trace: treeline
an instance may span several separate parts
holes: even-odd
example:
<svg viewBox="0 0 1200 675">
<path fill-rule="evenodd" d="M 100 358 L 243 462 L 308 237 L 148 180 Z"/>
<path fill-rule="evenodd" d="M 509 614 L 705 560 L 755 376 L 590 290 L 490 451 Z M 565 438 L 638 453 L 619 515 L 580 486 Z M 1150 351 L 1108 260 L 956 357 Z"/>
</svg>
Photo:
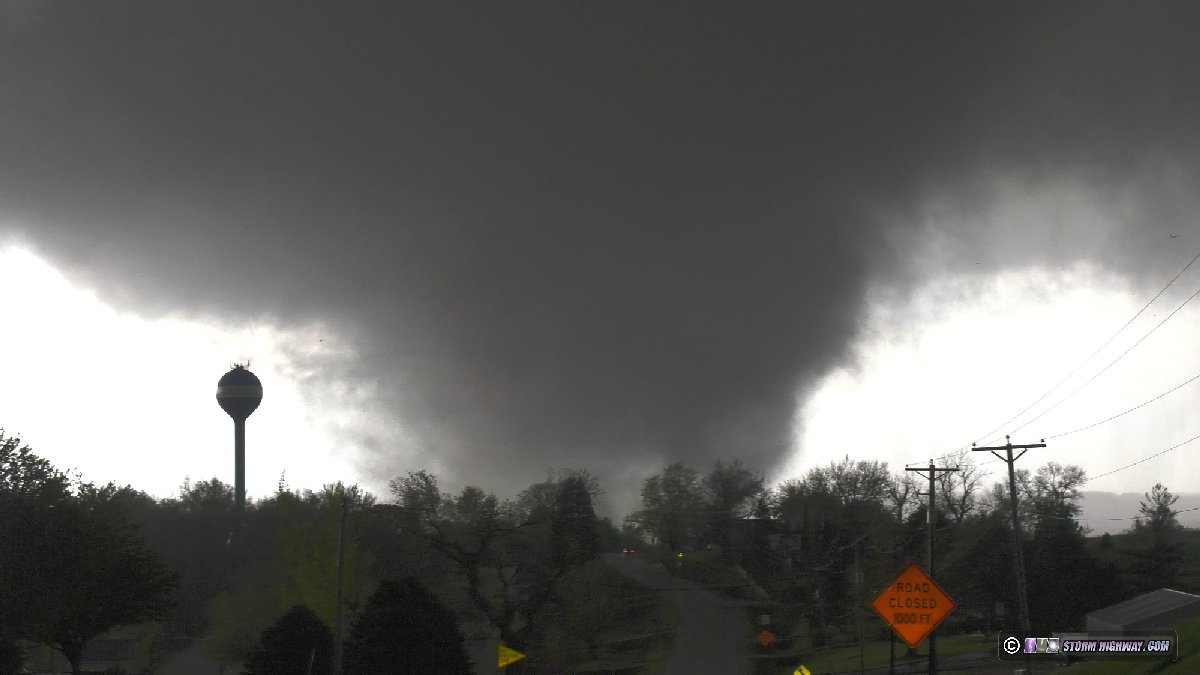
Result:
<svg viewBox="0 0 1200 675">
<path fill-rule="evenodd" d="M 867 612 L 866 625 L 887 633 L 868 608 L 870 601 L 908 561 L 926 562 L 927 503 L 928 482 L 908 472 L 893 473 L 884 462 L 846 458 L 770 488 L 763 477 L 735 462 L 716 461 L 705 473 L 677 462 L 643 481 L 640 510 L 625 518 L 627 526 L 675 551 L 716 550 L 725 563 L 745 568 L 753 582 L 786 607 L 788 627 L 818 647 L 854 634 L 861 612 Z M 1034 631 L 1082 629 L 1088 612 L 1145 591 L 1176 584 L 1181 562 L 1179 527 L 1171 507 L 1176 498 L 1160 484 L 1147 493 L 1132 533 L 1133 545 L 1119 551 L 1110 545 L 1088 546 L 1087 529 L 1079 520 L 1085 472 L 1080 467 L 1050 462 L 1032 472 L 1021 468 L 1016 473 L 1022 544 L 1028 580 L 1028 606 Z M 960 470 L 938 474 L 935 483 L 934 539 L 935 579 L 958 604 L 947 630 L 986 630 L 1017 626 L 1017 601 L 1012 563 L 1010 500 L 1007 480 L 990 484 L 967 450 L 943 462 Z"/>
<path fill-rule="evenodd" d="M 383 499 L 337 482 L 316 491 L 291 489 L 281 477 L 275 493 L 235 510 L 233 487 L 218 480 L 183 482 L 178 497 L 157 499 L 129 487 L 93 484 L 60 471 L 13 438 L 0 437 L 0 673 L 18 672 L 22 645 L 50 645 L 62 652 L 78 672 L 84 644 L 118 626 L 148 625 L 137 673 L 160 665 L 177 642 L 200 641 L 212 659 L 257 673 L 299 662 L 317 674 L 332 668 L 340 545 L 345 672 L 368 672 L 387 660 L 447 657 L 434 670 L 457 673 L 472 646 L 496 638 L 529 656 L 508 668 L 509 673 L 563 672 L 662 629 L 660 598 L 601 563 L 597 554 L 635 547 L 640 556 L 742 596 L 772 602 L 776 623 L 819 646 L 846 639 L 866 611 L 866 627 L 887 634 L 866 608 L 871 599 L 908 560 L 925 561 L 926 483 L 877 461 L 845 459 L 776 485 L 738 462 L 717 461 L 704 472 L 676 462 L 644 480 L 639 508 L 618 527 L 595 515 L 591 502 L 602 488 L 586 470 L 559 471 L 506 500 L 475 486 L 448 494 L 433 474 L 417 470 L 395 478 Z M 1079 518 L 1083 470 L 1052 463 L 1016 473 L 1032 623 L 1038 631 L 1080 628 L 1087 612 L 1146 590 L 1175 584 L 1182 564 L 1172 494 L 1160 484 L 1148 492 L 1129 547 L 1089 545 Z M 982 630 L 1016 626 L 1007 484 L 988 484 L 968 452 L 947 461 L 961 471 L 938 475 L 935 491 L 935 579 L 959 604 L 946 629 Z M 707 559 L 736 574 L 703 576 L 700 562 Z"/>
<path fill-rule="evenodd" d="M 452 495 L 441 490 L 436 476 L 419 470 L 393 480 L 386 501 L 340 482 L 315 491 L 290 489 L 282 478 L 274 495 L 249 501 L 241 515 L 234 507 L 234 488 L 220 481 L 184 482 L 176 498 L 156 499 L 129 487 L 97 486 L 61 472 L 14 438 L 0 438 L 0 657 L 0 673 L 19 672 L 23 645 L 50 645 L 64 654 L 78 673 L 84 643 L 119 626 L 149 625 L 138 673 L 161 665 L 173 643 L 201 641 L 209 656 L 220 664 L 243 664 L 247 673 L 276 672 L 280 663 L 301 663 L 315 673 L 330 672 L 337 613 L 338 541 L 342 540 L 344 672 L 378 672 L 379 663 L 430 663 L 431 672 L 461 672 L 461 657 L 473 645 L 496 637 L 529 656 L 508 669 L 511 673 L 562 672 L 569 665 L 594 658 L 613 630 L 646 624 L 648 593 L 599 562 L 596 554 L 632 543 L 606 519 L 597 519 L 591 503 L 599 488 L 594 478 L 582 471 L 561 471 L 505 500 L 472 486 Z"/>
</svg>

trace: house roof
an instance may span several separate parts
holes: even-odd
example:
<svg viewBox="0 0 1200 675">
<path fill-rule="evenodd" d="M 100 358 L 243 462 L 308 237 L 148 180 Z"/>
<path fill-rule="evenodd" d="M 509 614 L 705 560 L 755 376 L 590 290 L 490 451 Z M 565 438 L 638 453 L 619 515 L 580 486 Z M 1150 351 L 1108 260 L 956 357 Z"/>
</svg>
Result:
<svg viewBox="0 0 1200 675">
<path fill-rule="evenodd" d="M 1200 602 L 1200 596 L 1164 588 L 1140 595 L 1130 599 L 1089 613 L 1088 618 L 1096 619 L 1110 624 L 1124 626 L 1196 603 Z"/>
</svg>

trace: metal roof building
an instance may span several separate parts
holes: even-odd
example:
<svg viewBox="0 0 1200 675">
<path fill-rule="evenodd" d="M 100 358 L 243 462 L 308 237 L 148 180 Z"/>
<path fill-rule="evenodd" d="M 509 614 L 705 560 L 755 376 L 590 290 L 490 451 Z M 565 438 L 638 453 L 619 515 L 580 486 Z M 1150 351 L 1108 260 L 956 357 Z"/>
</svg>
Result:
<svg viewBox="0 0 1200 675">
<path fill-rule="evenodd" d="M 1170 628 L 1183 620 L 1200 615 L 1200 596 L 1170 589 L 1162 588 L 1089 613 L 1086 618 L 1087 632 L 1106 632 L 1130 630 L 1165 629 Z"/>
</svg>

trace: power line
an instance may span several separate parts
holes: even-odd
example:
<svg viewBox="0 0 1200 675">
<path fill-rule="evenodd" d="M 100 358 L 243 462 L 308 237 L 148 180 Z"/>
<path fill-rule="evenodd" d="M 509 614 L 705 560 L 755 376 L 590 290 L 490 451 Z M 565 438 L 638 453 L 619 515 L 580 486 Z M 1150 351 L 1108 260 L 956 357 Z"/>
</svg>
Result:
<svg viewBox="0 0 1200 675">
<path fill-rule="evenodd" d="M 1092 428 L 1116 419 L 1163 398 L 1181 388 L 1200 378 L 1200 373 L 1198 373 L 1186 381 L 1163 393 L 1138 405 L 1104 419 L 1082 427 L 1069 431 L 1045 437 L 1050 439 L 1062 437 Z"/>
<path fill-rule="evenodd" d="M 978 437 L 986 439 L 1018 418 L 1047 397 L 1072 377 L 1114 340 L 1139 317 L 1160 297 L 1189 269 L 1200 259 L 1200 254 L 1197 254 L 1161 289 L 1140 309 L 1103 343 L 1087 357 L 1074 369 L 1033 402 L 994 429 Z M 941 462 L 959 452 L 970 447 L 969 442 L 934 459 Z"/>
<path fill-rule="evenodd" d="M 1146 516 L 1133 516 L 1135 517 L 1119 518 L 1112 518 L 1098 519 L 1096 520 L 1111 521 L 1123 521 L 1138 520 L 1143 518 Z M 1177 515 L 1184 513 L 1200 510 L 1200 507 L 1193 507 L 1193 508 L 1178 510 L 1172 510 L 1170 515 Z"/>
<path fill-rule="evenodd" d="M 1191 438 L 1159 452 L 1108 472 L 1089 478 L 1079 485 L 1083 485 L 1094 480 L 1108 476 L 1140 464 L 1179 448 L 1200 439 L 1200 435 L 1196 435 Z"/>
<path fill-rule="evenodd" d="M 1087 363 L 1104 349 L 1140 316 L 1180 278 L 1200 257 L 1199 253 L 1191 260 L 1157 293 L 1140 309 L 1102 344 L 1069 373 L 1033 402 L 994 429 L 981 436 L 983 438 L 989 437 L 1024 414 L 1051 394 L 1082 369 Z M 1015 433 L 1018 429 L 1010 433 Z"/>
<path fill-rule="evenodd" d="M 1015 429 L 1010 433 L 1016 433 L 1035 421 L 1039 419 L 1069 399 L 1105 372 L 1152 334 L 1168 320 L 1200 294 L 1200 287 L 1195 292 L 1149 331 L 1111 362 L 1066 396 L 1039 414 Z"/>
</svg>

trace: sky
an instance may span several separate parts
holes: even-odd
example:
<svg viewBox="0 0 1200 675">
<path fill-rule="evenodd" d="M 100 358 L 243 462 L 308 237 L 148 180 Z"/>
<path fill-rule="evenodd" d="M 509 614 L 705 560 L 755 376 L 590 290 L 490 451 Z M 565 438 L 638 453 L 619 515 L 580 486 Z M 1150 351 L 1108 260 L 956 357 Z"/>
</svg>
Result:
<svg viewBox="0 0 1200 675">
<path fill-rule="evenodd" d="M 216 380 L 235 362 L 249 361 L 266 394 L 248 425 L 247 483 L 251 496 L 343 479 L 385 494 L 388 479 L 419 468 L 436 472 L 449 490 L 474 483 L 508 496 L 559 468 L 586 468 L 602 478 L 604 511 L 628 512 L 644 476 L 675 460 L 703 469 L 717 458 L 737 459 L 777 481 L 847 455 L 903 467 L 979 441 L 1048 442 L 1020 463 L 1075 462 L 1096 478 L 1087 489 L 1142 493 L 1160 479 L 1178 492 L 1200 492 L 1189 463 L 1200 441 L 1107 476 L 1098 476 L 1199 435 L 1200 381 L 1101 426 L 1056 437 L 1143 403 L 1200 373 L 1198 310 L 1191 302 L 1149 333 L 1200 286 L 1200 228 L 1195 219 L 1200 152 L 1200 47 L 1192 37 L 1200 12 L 1193 3 L 760 3 L 437 3 L 304 9 L 273 3 L 78 4 L 12 1 L 0 8 L 0 295 L 9 323 L 0 350 L 9 385 L 0 397 L 0 424 L 56 463 L 168 497 L 185 479 L 232 478 L 230 423 L 214 402 Z M 1116 332 L 1181 270 L 1185 272 L 1121 333 Z M 1071 379 L 1012 422 L 1008 421 L 1083 363 Z"/>
</svg>

